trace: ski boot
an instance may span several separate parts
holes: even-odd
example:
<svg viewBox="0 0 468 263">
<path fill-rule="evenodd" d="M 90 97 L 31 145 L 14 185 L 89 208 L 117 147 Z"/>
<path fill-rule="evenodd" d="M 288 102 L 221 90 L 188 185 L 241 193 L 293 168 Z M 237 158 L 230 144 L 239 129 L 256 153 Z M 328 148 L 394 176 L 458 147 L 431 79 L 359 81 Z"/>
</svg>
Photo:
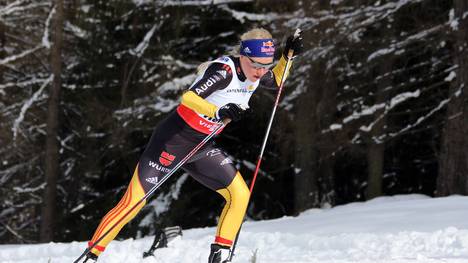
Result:
<svg viewBox="0 0 468 263">
<path fill-rule="evenodd" d="M 98 256 L 90 252 L 86 255 L 86 257 L 83 263 L 93 263 L 97 262 Z"/>
<path fill-rule="evenodd" d="M 228 252 L 229 254 L 229 247 L 224 246 L 217 244 L 211 244 L 211 251 L 209 256 L 208 263 L 221 263 L 222 261 L 221 262 L 223 255 L 222 256 L 223 253 L 226 259 Z"/>
</svg>

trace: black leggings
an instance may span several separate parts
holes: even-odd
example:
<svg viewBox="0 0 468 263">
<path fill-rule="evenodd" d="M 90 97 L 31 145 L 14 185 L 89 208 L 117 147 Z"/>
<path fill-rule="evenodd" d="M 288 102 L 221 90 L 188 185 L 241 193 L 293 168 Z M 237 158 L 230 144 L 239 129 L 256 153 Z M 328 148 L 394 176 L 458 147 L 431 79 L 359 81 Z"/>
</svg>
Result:
<svg viewBox="0 0 468 263">
<path fill-rule="evenodd" d="M 145 192 L 148 192 L 153 186 L 197 145 L 201 142 L 206 135 L 199 133 L 191 128 L 174 112 L 155 129 L 147 146 L 139 161 L 139 178 Z M 207 187 L 215 191 L 227 187 L 232 181 L 237 171 L 227 154 L 220 149 L 214 146 L 214 142 L 209 142 L 193 156 L 181 167 L 187 172 L 196 180 Z"/>
</svg>

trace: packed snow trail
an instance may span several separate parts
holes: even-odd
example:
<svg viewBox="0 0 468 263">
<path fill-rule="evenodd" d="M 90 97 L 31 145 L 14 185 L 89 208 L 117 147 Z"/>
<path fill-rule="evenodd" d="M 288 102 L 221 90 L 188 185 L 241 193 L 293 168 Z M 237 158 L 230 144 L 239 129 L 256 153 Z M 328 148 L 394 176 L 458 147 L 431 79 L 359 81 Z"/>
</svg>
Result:
<svg viewBox="0 0 468 263">
<path fill-rule="evenodd" d="M 352 262 L 361 263 L 468 263 L 468 197 L 456 196 L 441 198 L 430 198 L 419 195 L 405 195 L 407 196 L 384 197 L 361 203 L 354 203 L 329 209 L 311 209 L 296 217 L 286 217 L 274 220 L 245 223 L 241 235 L 233 263 L 249 263 L 256 252 L 256 263 L 348 263 Z M 142 253 L 150 247 L 153 236 L 135 240 L 113 241 L 97 262 L 102 263 L 175 263 L 206 262 L 209 251 L 209 244 L 213 241 L 214 228 L 186 229 L 182 238 L 177 238 L 169 244 L 168 248 L 155 250 L 155 257 L 142 258 Z M 56 263 L 72 262 L 85 250 L 86 242 L 74 242 L 70 243 L 55 243 L 32 245 L 0 245 L 0 263 L 28 263 L 49 262 Z"/>
</svg>

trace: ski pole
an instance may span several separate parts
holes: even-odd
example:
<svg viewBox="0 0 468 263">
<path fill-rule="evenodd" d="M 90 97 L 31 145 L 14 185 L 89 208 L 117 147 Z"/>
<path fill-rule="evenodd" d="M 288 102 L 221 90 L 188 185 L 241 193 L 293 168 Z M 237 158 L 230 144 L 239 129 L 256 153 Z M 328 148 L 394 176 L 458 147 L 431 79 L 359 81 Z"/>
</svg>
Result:
<svg viewBox="0 0 468 263">
<path fill-rule="evenodd" d="M 85 256 L 105 237 L 125 218 L 137 207 L 144 201 L 150 197 L 161 185 L 185 163 L 203 146 L 223 128 L 232 120 L 229 119 L 224 119 L 222 123 L 221 123 L 209 134 L 196 146 L 174 167 L 155 185 L 134 205 L 115 223 L 96 241 L 89 246 L 73 263 L 77 263 Z"/>
<path fill-rule="evenodd" d="M 286 73 L 287 72 L 293 56 L 293 50 L 289 50 L 287 60 L 286 66 L 282 74 L 280 84 L 273 109 L 271 114 L 265 135 L 263 141 L 260 153 L 258 157 L 257 162 L 252 181 L 250 185 L 250 193 L 252 194 L 261 163 L 263 155 L 269 135 L 273 121 L 279 102 L 280 97 L 282 92 L 285 79 Z M 234 255 L 235 248 L 239 238 L 240 233 L 243 223 L 242 223 L 239 229 L 235 239 L 232 247 L 229 252 L 228 258 L 222 262 L 227 263 L 231 262 Z M 294 34 L 294 39 L 300 36 L 301 31 L 298 27 Z M 249 199 L 250 202 L 250 196 Z"/>
</svg>

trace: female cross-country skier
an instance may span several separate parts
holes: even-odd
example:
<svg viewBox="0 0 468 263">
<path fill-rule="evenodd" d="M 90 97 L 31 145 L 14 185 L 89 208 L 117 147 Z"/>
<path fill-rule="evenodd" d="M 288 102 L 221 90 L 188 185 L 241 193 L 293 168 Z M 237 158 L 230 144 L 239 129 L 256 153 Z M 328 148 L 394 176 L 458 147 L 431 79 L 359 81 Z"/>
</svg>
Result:
<svg viewBox="0 0 468 263">
<path fill-rule="evenodd" d="M 238 54 L 222 57 L 200 65 L 198 77 L 190 87 L 182 96 L 180 105 L 162 121 L 156 127 L 149 142 L 138 163 L 126 192 L 118 204 L 104 216 L 89 243 L 90 247 L 95 245 L 86 256 L 85 262 L 96 262 L 98 257 L 126 223 L 132 219 L 145 204 L 141 203 L 106 236 L 96 244 L 93 244 L 117 222 L 174 166 L 219 125 L 219 121 L 228 118 L 236 122 L 242 117 L 250 98 L 258 86 L 279 87 L 283 71 L 290 72 L 286 68 L 288 51 L 293 50 L 295 56 L 302 51 L 302 38 L 290 36 L 287 40 L 281 57 L 275 66 L 274 61 L 275 46 L 271 35 L 266 29 L 256 28 L 242 34 Z M 242 177 L 226 154 L 211 143 L 207 143 L 181 167 L 198 182 L 222 195 L 226 202 L 221 214 L 208 262 L 213 263 L 221 263 L 221 250 L 230 248 L 241 225 L 248 203 L 250 192 Z"/>
</svg>

